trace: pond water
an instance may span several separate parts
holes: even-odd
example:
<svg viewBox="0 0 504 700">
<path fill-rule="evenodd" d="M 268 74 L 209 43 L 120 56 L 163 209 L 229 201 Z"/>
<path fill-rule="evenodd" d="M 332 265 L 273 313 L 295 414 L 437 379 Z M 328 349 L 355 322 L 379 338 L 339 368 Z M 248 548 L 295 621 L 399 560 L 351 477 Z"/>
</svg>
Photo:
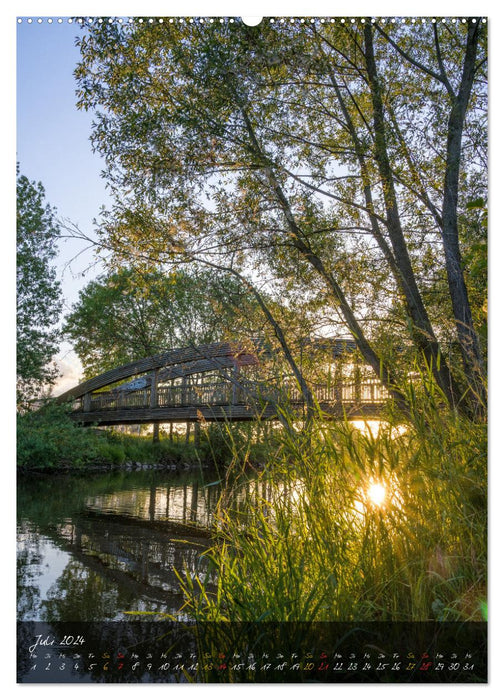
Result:
<svg viewBox="0 0 504 700">
<path fill-rule="evenodd" d="M 138 610 L 175 613 L 181 607 L 182 599 L 175 570 L 182 571 L 187 567 L 193 574 L 202 567 L 200 556 L 210 544 L 209 532 L 222 490 L 216 476 L 208 472 L 161 473 L 151 471 L 80 476 L 68 475 L 33 476 L 18 480 L 17 536 L 18 620 L 63 621 L 124 620 L 128 618 L 124 611 Z"/>
</svg>

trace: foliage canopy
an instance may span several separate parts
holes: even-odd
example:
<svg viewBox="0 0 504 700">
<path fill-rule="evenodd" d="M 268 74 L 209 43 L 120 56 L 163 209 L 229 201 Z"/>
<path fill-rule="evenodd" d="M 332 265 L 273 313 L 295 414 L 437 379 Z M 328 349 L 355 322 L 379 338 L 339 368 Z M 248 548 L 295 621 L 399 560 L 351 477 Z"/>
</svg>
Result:
<svg viewBox="0 0 504 700">
<path fill-rule="evenodd" d="M 485 403 L 484 312 L 481 281 L 472 274 L 485 258 L 484 216 L 470 204 L 486 200 L 485 83 L 486 46 L 485 25 L 479 20 L 458 21 L 451 25 L 411 23 L 383 27 L 368 20 L 357 26 L 318 22 L 300 27 L 276 23 L 252 28 L 237 24 L 144 24 L 90 23 L 79 40 L 82 59 L 76 71 L 80 107 L 95 111 L 93 145 L 107 161 L 106 176 L 116 201 L 102 225 L 102 245 L 120 259 L 146 265 L 192 260 L 235 273 L 256 287 L 268 279 L 269 289 L 318 307 L 334 329 L 352 334 L 364 359 L 392 391 L 399 403 L 407 403 L 399 387 L 414 359 L 430 368 L 450 404 L 471 413 Z M 402 345 L 402 361 L 390 348 Z"/>
<path fill-rule="evenodd" d="M 179 270 L 166 273 L 155 271 L 148 272 L 131 269 L 123 269 L 104 275 L 91 282 L 80 292 L 79 299 L 65 320 L 64 335 L 73 342 L 88 378 L 131 361 L 159 353 L 171 348 L 211 343 L 218 339 L 231 338 L 258 320 L 258 313 L 253 301 L 234 278 L 209 270 Z"/>
</svg>

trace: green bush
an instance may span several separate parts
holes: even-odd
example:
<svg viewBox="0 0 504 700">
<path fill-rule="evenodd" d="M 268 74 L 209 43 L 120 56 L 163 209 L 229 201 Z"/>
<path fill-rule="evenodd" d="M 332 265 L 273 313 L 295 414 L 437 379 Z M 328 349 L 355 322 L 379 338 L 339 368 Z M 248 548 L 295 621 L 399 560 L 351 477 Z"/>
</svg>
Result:
<svg viewBox="0 0 504 700">
<path fill-rule="evenodd" d="M 91 430 L 84 430 L 76 425 L 70 418 L 66 407 L 49 402 L 39 410 L 17 415 L 17 464 L 20 469 L 36 469 L 53 468 L 69 466 L 82 466 L 96 460 L 97 454 L 98 438 Z"/>
<path fill-rule="evenodd" d="M 151 436 L 134 436 L 111 430 L 79 427 L 70 417 L 68 408 L 49 402 L 40 409 L 18 415 L 17 430 L 17 467 L 22 470 L 37 470 L 72 467 L 82 467 L 88 465 L 109 465 L 120 466 L 128 462 L 134 462 L 153 465 L 186 462 L 197 464 L 202 460 L 202 452 L 195 449 L 194 444 L 174 443 L 165 439 L 158 443 L 153 443 Z"/>
<path fill-rule="evenodd" d="M 252 422 L 243 424 L 223 423 L 211 423 L 201 432 L 200 453 L 205 460 L 220 468 L 232 465 L 243 465 L 264 463 L 272 455 L 277 444 L 277 439 L 272 434 L 265 438 L 265 432 L 271 433 L 269 425 Z"/>
</svg>

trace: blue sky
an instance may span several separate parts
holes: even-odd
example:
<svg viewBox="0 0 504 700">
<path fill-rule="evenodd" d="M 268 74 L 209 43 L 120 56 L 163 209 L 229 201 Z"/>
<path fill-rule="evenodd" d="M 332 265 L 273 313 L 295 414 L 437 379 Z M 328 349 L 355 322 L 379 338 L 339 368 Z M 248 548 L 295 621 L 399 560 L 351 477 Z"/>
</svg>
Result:
<svg viewBox="0 0 504 700">
<path fill-rule="evenodd" d="M 17 27 L 17 134 L 16 153 L 21 172 L 31 180 L 41 181 L 45 188 L 47 201 L 56 208 L 58 217 L 72 221 L 86 234 L 93 234 L 93 218 L 98 217 L 100 206 L 108 201 L 104 182 L 99 175 L 102 165 L 99 156 L 92 153 L 90 141 L 92 115 L 77 110 L 73 72 L 80 55 L 74 37 L 82 30 L 75 24 L 69 24 L 66 18 L 60 25 L 55 18 L 50 25 L 45 18 L 42 23 L 22 21 Z M 81 253 L 84 247 L 83 242 L 66 240 L 61 243 L 57 266 L 65 299 L 65 310 L 77 300 L 79 290 L 90 278 L 98 273 L 99 268 L 88 269 L 93 260 L 92 251 Z M 69 388 L 79 380 L 80 364 L 68 345 L 64 344 L 57 360 L 65 377 L 58 383 L 55 393 Z"/>
<path fill-rule="evenodd" d="M 79 57 L 79 52 L 73 41 L 81 28 L 65 21 L 61 24 L 45 22 L 28 24 L 26 20 L 17 26 L 17 156 L 21 172 L 31 179 L 41 181 L 45 188 L 48 202 L 57 208 L 58 216 L 78 224 L 85 233 L 92 233 L 92 219 L 98 215 L 99 207 L 107 201 L 104 182 L 100 177 L 101 162 L 99 156 L 92 153 L 90 142 L 92 115 L 77 110 L 73 72 Z M 82 278 L 74 278 L 68 270 L 61 278 L 69 301 L 75 301 L 78 289 L 82 284 Z M 74 242 L 61 245 L 60 265 L 75 255 L 83 246 Z M 73 264 L 72 269 L 75 275 L 86 268 L 91 258 L 87 255 Z"/>
</svg>

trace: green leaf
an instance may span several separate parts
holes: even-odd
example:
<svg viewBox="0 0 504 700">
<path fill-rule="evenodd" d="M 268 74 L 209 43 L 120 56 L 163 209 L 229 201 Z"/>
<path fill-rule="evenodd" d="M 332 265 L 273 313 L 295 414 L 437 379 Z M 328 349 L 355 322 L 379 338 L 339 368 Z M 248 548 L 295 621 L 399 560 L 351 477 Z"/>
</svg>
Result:
<svg viewBox="0 0 504 700">
<path fill-rule="evenodd" d="M 479 209 L 483 209 L 487 207 L 483 198 L 478 198 L 468 203 L 467 202 L 466 209 L 468 210 Z"/>
</svg>

